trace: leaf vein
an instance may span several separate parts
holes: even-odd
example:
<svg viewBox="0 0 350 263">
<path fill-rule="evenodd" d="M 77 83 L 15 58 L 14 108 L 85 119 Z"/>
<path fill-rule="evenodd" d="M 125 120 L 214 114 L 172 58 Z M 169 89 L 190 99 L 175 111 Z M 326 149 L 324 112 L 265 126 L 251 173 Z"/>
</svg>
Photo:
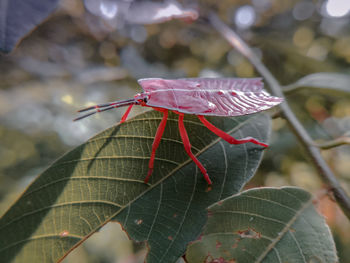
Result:
<svg viewBox="0 0 350 263">
<path fill-rule="evenodd" d="M 87 201 L 80 201 L 61 203 L 52 205 L 35 210 L 31 211 L 32 212 L 25 213 L 20 216 L 15 218 L 2 226 L 0 229 L 0 230 L 5 228 L 7 226 L 26 217 L 27 216 L 42 212 L 48 209 L 55 208 L 57 208 L 70 205 L 74 205 L 89 204 L 89 203 L 93 204 L 97 204 L 97 203 L 101 204 L 110 205 L 115 207 L 122 208 L 123 206 L 116 203 L 111 202 L 104 200 L 91 200 Z"/>
<path fill-rule="evenodd" d="M 192 203 L 192 201 L 194 197 L 195 191 L 197 185 L 198 173 L 198 169 L 196 165 L 195 183 L 194 181 L 192 192 L 190 198 L 190 199 L 185 210 L 184 215 L 175 234 L 175 235 L 173 238 L 173 242 L 170 242 L 170 243 L 166 250 L 163 254 L 162 258 L 160 259 L 162 260 L 168 252 L 171 247 L 176 239 L 185 221 L 186 217 L 187 214 Z M 161 262 L 163 261 L 159 261 Z"/>
<path fill-rule="evenodd" d="M 115 159 L 113 160 L 122 159 L 136 159 L 145 160 L 149 159 L 149 156 L 146 157 L 142 156 L 99 156 L 101 157 L 96 157 L 77 159 L 73 160 L 59 163 L 57 165 L 51 166 L 51 168 L 59 166 L 73 163 L 78 162 L 98 160 L 108 160 Z M 160 158 L 158 158 L 156 157 L 155 160 L 156 160 L 169 163 L 176 165 L 177 165 L 181 164 L 174 161 Z"/>
<path fill-rule="evenodd" d="M 309 207 L 312 202 L 311 198 L 309 201 L 305 203 L 297 213 L 292 217 L 288 223 L 289 224 L 285 224 L 285 227 L 280 231 L 278 236 L 275 240 L 275 241 L 270 244 L 266 249 L 264 253 L 260 256 L 256 262 L 261 262 L 271 250 L 282 238 L 287 232 L 292 225 L 306 208 Z M 291 195 L 290 192 L 289 194 Z"/>
<path fill-rule="evenodd" d="M 242 211 L 237 211 L 225 210 L 221 210 L 219 211 L 215 211 L 216 214 L 223 213 L 241 214 L 242 215 L 254 216 L 260 218 L 270 221 L 278 223 L 283 225 L 286 226 L 286 223 L 282 221 L 269 217 L 263 216 L 259 214 L 253 213 Z"/>
<path fill-rule="evenodd" d="M 0 251 L 0 252 L 12 247 L 16 246 L 22 243 L 29 241 L 37 240 L 51 238 L 59 238 L 59 239 L 63 238 L 63 237 L 58 234 L 49 234 L 45 235 L 32 236 L 29 238 L 20 240 L 16 242 L 12 243 L 9 245 L 1 248 Z M 82 236 L 69 234 L 69 235 L 64 236 L 64 238 L 68 238 L 77 239 L 81 240 L 84 237 Z"/>
<path fill-rule="evenodd" d="M 301 248 L 299 243 L 292 232 L 291 231 L 287 232 L 292 236 L 292 238 L 296 244 L 297 247 L 302 258 L 303 258 L 303 262 L 307 263 L 305 262 L 307 262 L 302 250 L 302 248 Z"/>
<path fill-rule="evenodd" d="M 53 185 L 59 182 L 71 180 L 91 179 L 117 181 L 129 182 L 133 182 L 145 184 L 143 180 L 132 179 L 128 178 L 113 177 L 101 176 L 76 176 L 72 177 L 67 177 L 61 178 L 59 179 L 43 185 L 31 191 L 25 193 L 22 197 L 24 197 L 34 193 L 35 192 L 43 189 L 51 185 Z"/>
<path fill-rule="evenodd" d="M 160 184 L 160 188 L 159 199 L 156 212 L 153 218 L 153 220 L 146 240 L 149 240 L 149 238 L 151 234 L 156 221 L 158 216 L 162 200 L 163 194 L 163 184 L 164 183 Z"/>
<path fill-rule="evenodd" d="M 298 211 L 292 208 L 275 201 L 268 199 L 261 198 L 259 197 L 253 196 L 246 194 L 243 196 L 245 197 L 253 199 L 259 200 L 273 204 L 274 204 L 287 209 L 293 211 L 295 213 Z"/>
</svg>

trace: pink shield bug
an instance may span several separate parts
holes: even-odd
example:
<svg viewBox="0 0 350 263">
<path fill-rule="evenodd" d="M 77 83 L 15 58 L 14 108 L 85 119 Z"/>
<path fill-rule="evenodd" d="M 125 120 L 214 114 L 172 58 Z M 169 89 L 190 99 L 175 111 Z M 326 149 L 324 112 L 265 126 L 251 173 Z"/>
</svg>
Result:
<svg viewBox="0 0 350 263">
<path fill-rule="evenodd" d="M 142 92 L 137 94 L 131 99 L 96 105 L 80 110 L 79 112 L 91 111 L 90 112 L 75 119 L 79 120 L 96 113 L 124 106 L 129 106 L 121 119 L 121 124 L 125 121 L 133 105 L 140 105 L 152 108 L 163 113 L 163 117 L 158 128 L 153 142 L 148 173 L 144 181 L 148 182 L 153 170 L 156 151 L 160 143 L 166 124 L 169 110 L 179 115 L 178 124 L 179 130 L 184 146 L 186 152 L 189 156 L 199 168 L 208 184 L 212 184 L 205 168 L 196 157 L 192 153 L 189 139 L 183 122 L 184 114 L 195 114 L 205 126 L 219 137 L 231 144 L 241 144 L 250 142 L 265 147 L 269 146 L 252 137 L 247 137 L 240 139 L 236 139 L 213 125 L 204 118 L 204 116 L 238 116 L 255 113 L 268 109 L 281 103 L 283 99 L 269 95 L 263 88 L 263 84 L 260 78 L 247 79 L 241 78 L 199 78 L 177 79 L 148 78 L 137 80 L 143 90 Z"/>
</svg>

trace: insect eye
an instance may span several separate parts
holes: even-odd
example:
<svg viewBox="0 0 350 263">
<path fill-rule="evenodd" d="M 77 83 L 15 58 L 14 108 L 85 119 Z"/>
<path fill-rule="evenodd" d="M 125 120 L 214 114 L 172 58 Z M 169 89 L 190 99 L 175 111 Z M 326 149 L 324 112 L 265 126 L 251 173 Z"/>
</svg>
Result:
<svg viewBox="0 0 350 263">
<path fill-rule="evenodd" d="M 147 103 L 148 99 L 148 97 L 145 97 L 143 100 L 143 102 Z"/>
</svg>

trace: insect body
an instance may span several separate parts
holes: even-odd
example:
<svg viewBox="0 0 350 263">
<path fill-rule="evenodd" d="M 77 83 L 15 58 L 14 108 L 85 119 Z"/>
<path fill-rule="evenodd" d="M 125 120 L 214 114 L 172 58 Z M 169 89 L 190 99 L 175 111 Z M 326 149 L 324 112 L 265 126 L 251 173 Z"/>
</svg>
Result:
<svg viewBox="0 0 350 263">
<path fill-rule="evenodd" d="M 220 137 L 231 144 L 240 144 L 250 142 L 265 147 L 269 146 L 251 137 L 247 137 L 242 139 L 236 139 L 213 125 L 203 117 L 207 115 L 212 116 L 238 116 L 255 113 L 275 106 L 282 102 L 281 98 L 270 96 L 267 92 L 263 90 L 263 84 L 260 79 L 222 78 L 199 78 L 177 79 L 171 80 L 157 78 L 141 79 L 138 81 L 144 91 L 138 94 L 131 99 L 92 106 L 81 110 L 79 112 L 90 111 L 74 120 L 79 120 L 96 113 L 124 106 L 129 106 L 121 119 L 121 123 L 125 121 L 133 105 L 140 105 L 152 108 L 163 113 L 163 117 L 158 128 L 153 142 L 148 173 L 145 179 L 145 183 L 148 182 L 153 170 L 156 151 L 160 143 L 166 125 L 169 109 L 179 115 L 178 124 L 180 135 L 184 144 L 185 150 L 189 156 L 199 168 L 208 184 L 212 184 L 205 168 L 196 157 L 192 153 L 189 139 L 183 122 L 184 114 L 192 114 L 197 115 L 199 119 L 207 128 Z"/>
</svg>

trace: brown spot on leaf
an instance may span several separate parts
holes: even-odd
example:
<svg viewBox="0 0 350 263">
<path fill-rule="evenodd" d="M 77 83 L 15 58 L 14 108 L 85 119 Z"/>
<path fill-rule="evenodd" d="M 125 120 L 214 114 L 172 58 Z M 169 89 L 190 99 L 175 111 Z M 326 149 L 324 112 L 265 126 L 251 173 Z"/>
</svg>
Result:
<svg viewBox="0 0 350 263">
<path fill-rule="evenodd" d="M 222 243 L 218 241 L 216 243 L 216 249 L 220 248 L 222 245 Z"/>
<path fill-rule="evenodd" d="M 239 237 L 238 240 L 237 238 L 235 242 L 232 246 L 232 248 L 237 248 L 238 246 L 238 244 L 241 239 Z"/>
<path fill-rule="evenodd" d="M 61 238 L 62 237 L 65 237 L 69 235 L 69 231 L 65 230 L 63 231 L 59 234 Z"/>
<path fill-rule="evenodd" d="M 226 261 L 223 257 L 219 257 L 221 258 L 211 259 L 211 261 L 204 261 L 207 263 L 234 263 L 236 262 L 235 259 L 231 259 L 227 261 L 227 259 Z"/>
<path fill-rule="evenodd" d="M 238 235 L 242 238 L 248 238 L 259 239 L 261 238 L 261 234 L 262 233 L 258 232 L 252 228 L 248 228 L 247 230 L 237 231 Z"/>
<path fill-rule="evenodd" d="M 322 263 L 323 261 L 323 260 L 316 256 L 312 256 L 308 262 L 309 263 Z"/>
<path fill-rule="evenodd" d="M 135 222 L 137 225 L 141 225 L 143 221 L 142 219 L 137 219 L 139 220 L 135 220 Z"/>
<path fill-rule="evenodd" d="M 210 185 L 208 185 L 207 190 L 206 188 L 205 192 L 210 192 L 212 190 L 212 186 Z"/>
<path fill-rule="evenodd" d="M 228 250 L 224 250 L 223 253 L 227 256 L 225 257 L 229 257 L 230 256 L 230 252 Z"/>
<path fill-rule="evenodd" d="M 169 241 L 170 240 L 173 240 L 173 237 L 172 236 L 168 236 Z"/>
<path fill-rule="evenodd" d="M 210 253 L 209 252 L 204 261 L 204 263 L 210 263 L 213 259 Z"/>
</svg>

